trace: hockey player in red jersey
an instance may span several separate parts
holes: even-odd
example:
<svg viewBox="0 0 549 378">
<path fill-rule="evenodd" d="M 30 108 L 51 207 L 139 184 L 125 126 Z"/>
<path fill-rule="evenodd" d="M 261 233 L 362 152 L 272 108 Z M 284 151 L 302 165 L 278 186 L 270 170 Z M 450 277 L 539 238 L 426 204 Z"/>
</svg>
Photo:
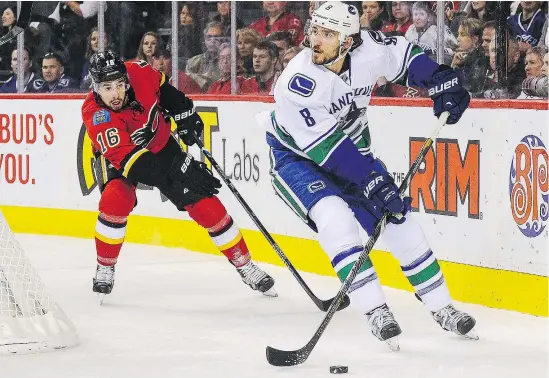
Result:
<svg viewBox="0 0 549 378">
<path fill-rule="evenodd" d="M 136 184 L 141 183 L 158 188 L 180 211 L 187 211 L 192 219 L 207 230 L 214 243 L 236 268 L 245 284 L 269 296 L 277 296 L 273 289 L 274 280 L 251 261 L 251 255 L 239 229 L 216 195 L 221 185 L 220 181 L 212 175 L 204 163 L 194 160 L 192 155 L 183 152 L 171 133 L 169 115 L 177 123 L 177 133 L 188 146 L 194 143 L 193 133 L 200 136 L 204 126 L 194 107 L 192 100 L 167 82 L 165 75 L 155 70 L 146 61 L 123 62 L 112 50 L 95 54 L 91 59 L 90 72 L 93 82 L 93 89 L 88 95 L 82 107 L 82 115 L 86 129 L 96 152 L 95 172 L 101 195 L 95 238 L 97 254 L 97 268 L 92 290 L 103 295 L 111 293 L 114 282 L 115 265 L 125 237 L 127 218 L 136 204 Z"/>
</svg>

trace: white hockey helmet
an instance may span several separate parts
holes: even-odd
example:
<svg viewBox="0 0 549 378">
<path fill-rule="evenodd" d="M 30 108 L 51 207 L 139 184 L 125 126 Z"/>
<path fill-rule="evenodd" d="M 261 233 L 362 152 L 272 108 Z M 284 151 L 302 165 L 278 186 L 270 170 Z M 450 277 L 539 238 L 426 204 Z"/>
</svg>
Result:
<svg viewBox="0 0 549 378">
<path fill-rule="evenodd" d="M 356 34 L 360 32 L 360 22 L 357 8 L 353 5 L 349 5 L 339 1 L 328 1 L 319 6 L 314 12 L 311 19 L 311 26 L 316 25 L 335 31 L 339 32 L 339 38 L 340 42 L 344 43 L 348 37 Z"/>
<path fill-rule="evenodd" d="M 347 38 L 356 35 L 360 32 L 360 22 L 357 8 L 339 1 L 328 1 L 319 6 L 313 13 L 309 27 L 309 33 L 314 25 L 329 29 L 339 33 L 339 40 L 340 44 L 338 56 L 323 65 L 329 66 L 343 58 L 348 50 L 345 50 L 344 46 Z"/>
</svg>

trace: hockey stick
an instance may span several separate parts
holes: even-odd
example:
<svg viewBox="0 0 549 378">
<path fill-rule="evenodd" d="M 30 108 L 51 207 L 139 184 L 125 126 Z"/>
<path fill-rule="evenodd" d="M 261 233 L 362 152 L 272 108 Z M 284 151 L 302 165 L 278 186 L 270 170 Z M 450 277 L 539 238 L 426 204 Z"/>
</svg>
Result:
<svg viewBox="0 0 549 378">
<path fill-rule="evenodd" d="M 16 25 L 11 28 L 7 33 L 0 38 L 0 46 L 8 42 L 24 31 L 28 26 L 30 22 L 33 3 L 32 1 L 21 1 L 21 10 L 18 16 L 17 20 Z"/>
<path fill-rule="evenodd" d="M 301 349 L 290 351 L 279 350 L 268 346 L 266 349 L 266 356 L 269 363 L 275 366 L 294 366 L 305 362 L 322 335 L 335 313 L 335 307 L 337 307 L 349 288 L 356 276 L 360 267 L 364 264 L 377 240 L 385 228 L 389 214 L 387 211 L 377 224 L 373 232 L 356 262 L 346 278 L 339 292 L 335 297 L 322 322 L 310 341 Z M 402 196 L 408 187 L 410 179 L 417 171 L 427 152 L 434 142 L 449 116 L 449 112 L 443 112 L 440 117 L 437 126 L 433 132 L 429 139 L 427 139 L 400 186 L 398 192 Z"/>
<path fill-rule="evenodd" d="M 311 290 L 305 282 L 279 246 L 269 233 L 229 179 L 227 177 L 222 169 L 215 160 L 212 155 L 204 146 L 201 140 L 195 136 L 195 141 L 198 146 L 211 163 L 222 179 L 243 207 L 252 220 L 262 233 L 275 251 L 288 268 L 298 282 L 319 309 L 325 312 L 330 308 L 334 299 L 322 300 L 317 297 Z M 336 311 L 346 308 L 350 303 L 349 297 L 345 295 L 345 297 L 340 299 L 340 305 Z"/>
</svg>

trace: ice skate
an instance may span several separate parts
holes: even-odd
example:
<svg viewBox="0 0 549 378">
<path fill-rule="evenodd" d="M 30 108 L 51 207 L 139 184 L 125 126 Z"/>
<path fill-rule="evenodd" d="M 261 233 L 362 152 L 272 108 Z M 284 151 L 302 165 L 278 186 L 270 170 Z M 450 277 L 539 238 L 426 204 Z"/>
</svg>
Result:
<svg viewBox="0 0 549 378">
<path fill-rule="evenodd" d="M 365 314 L 367 315 L 368 323 L 373 335 L 377 337 L 381 341 L 385 341 L 391 350 L 396 351 L 400 350 L 397 336 L 401 334 L 401 330 L 393 315 L 386 304 L 383 305 Z"/>
<path fill-rule="evenodd" d="M 98 293 L 100 301 L 102 305 L 105 295 L 110 294 L 113 288 L 114 284 L 114 279 L 115 269 L 114 265 L 112 266 L 105 266 L 98 264 L 95 277 L 93 279 L 93 292 Z"/>
<path fill-rule="evenodd" d="M 458 310 L 451 304 L 432 314 L 434 319 L 444 330 L 449 331 L 468 339 L 478 340 L 479 338 L 476 332 L 473 328 L 475 326 L 476 322 L 474 318 L 466 313 Z"/>
<path fill-rule="evenodd" d="M 276 297 L 278 296 L 276 292 L 273 288 L 275 280 L 265 272 L 258 267 L 254 262 L 250 260 L 249 262 L 242 266 L 237 268 L 237 270 L 241 276 L 244 283 L 251 287 L 254 290 L 258 290 L 264 295 L 271 297 Z"/>
</svg>

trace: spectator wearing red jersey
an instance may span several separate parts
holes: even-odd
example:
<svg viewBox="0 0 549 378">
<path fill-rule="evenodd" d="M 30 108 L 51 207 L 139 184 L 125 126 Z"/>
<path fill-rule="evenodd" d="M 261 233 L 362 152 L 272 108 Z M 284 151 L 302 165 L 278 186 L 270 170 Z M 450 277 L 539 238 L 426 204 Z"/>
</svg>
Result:
<svg viewBox="0 0 549 378">
<path fill-rule="evenodd" d="M 253 55 L 253 66 L 256 76 L 243 81 L 241 85 L 241 94 L 269 94 L 273 85 L 279 56 L 278 47 L 273 42 L 265 41 L 260 41 L 254 50 Z"/>
<path fill-rule="evenodd" d="M 172 59 L 170 51 L 163 49 L 154 53 L 152 59 L 152 67 L 157 70 L 164 74 L 169 80 L 169 84 L 173 85 L 171 76 L 172 72 Z M 191 77 L 180 70 L 178 70 L 178 89 L 182 92 L 186 94 L 194 94 L 202 92 L 200 87 Z"/>
<path fill-rule="evenodd" d="M 263 7 L 268 16 L 254 21 L 250 26 L 250 28 L 255 30 L 264 37 L 269 36 L 273 32 L 281 30 L 288 31 L 292 36 L 294 46 L 298 44 L 303 40 L 303 26 L 301 21 L 298 16 L 292 13 L 287 13 L 286 10 L 287 1 L 263 1 Z"/>
<path fill-rule="evenodd" d="M 223 43 L 219 48 L 219 56 L 218 60 L 219 64 L 219 70 L 221 74 L 221 78 L 213 83 L 208 89 L 207 94 L 231 94 L 231 43 Z M 241 83 L 246 79 L 242 76 L 237 76 L 237 86 L 236 93 L 238 93 L 241 85 Z"/>
<path fill-rule="evenodd" d="M 392 32 L 401 33 L 401 35 L 405 35 L 407 30 L 413 23 L 411 15 L 411 7 L 409 2 L 405 1 L 392 1 L 391 4 L 392 19 L 391 22 L 385 23 L 382 27 L 381 31 L 385 33 Z"/>
<path fill-rule="evenodd" d="M 240 29 L 236 32 L 237 37 L 238 59 L 238 65 L 239 69 L 244 75 L 248 77 L 253 75 L 253 62 L 252 55 L 256 45 L 261 41 L 262 37 L 256 30 L 248 28 Z"/>
</svg>

